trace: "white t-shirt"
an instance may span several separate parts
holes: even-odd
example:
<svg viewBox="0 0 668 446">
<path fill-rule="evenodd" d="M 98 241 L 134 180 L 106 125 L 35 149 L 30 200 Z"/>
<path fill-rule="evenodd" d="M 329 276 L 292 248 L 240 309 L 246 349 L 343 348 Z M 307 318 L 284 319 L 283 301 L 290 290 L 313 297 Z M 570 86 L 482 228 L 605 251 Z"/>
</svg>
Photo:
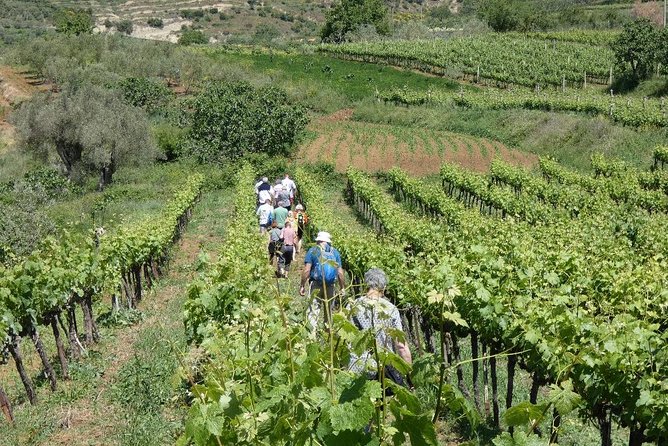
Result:
<svg viewBox="0 0 668 446">
<path fill-rule="evenodd" d="M 294 193 L 296 190 L 296 185 L 292 179 L 288 178 L 283 178 L 282 183 L 283 187 L 290 193 L 290 197 L 292 198 L 294 197 Z"/>
<path fill-rule="evenodd" d="M 273 212 L 274 208 L 269 204 L 261 204 L 263 205 L 259 206 L 256 212 L 256 215 L 259 216 L 259 224 L 261 225 L 265 225 L 268 223 L 269 217 Z"/>
<path fill-rule="evenodd" d="M 263 190 L 259 192 L 258 200 L 263 206 L 267 199 L 268 200 L 271 202 L 272 196 L 271 197 L 271 192 L 267 190 Z"/>
</svg>

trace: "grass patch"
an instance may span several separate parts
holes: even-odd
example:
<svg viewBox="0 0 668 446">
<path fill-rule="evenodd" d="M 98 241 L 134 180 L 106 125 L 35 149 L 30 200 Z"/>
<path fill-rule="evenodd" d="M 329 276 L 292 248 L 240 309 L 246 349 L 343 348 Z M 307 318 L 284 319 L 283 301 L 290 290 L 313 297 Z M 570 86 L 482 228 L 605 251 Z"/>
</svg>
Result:
<svg viewBox="0 0 668 446">
<path fill-rule="evenodd" d="M 668 136 L 667 129 L 637 129 L 614 124 L 603 118 L 578 116 L 573 114 L 526 110 L 489 110 L 467 109 L 454 106 L 426 107 L 400 107 L 366 100 L 356 109 L 353 118 L 358 121 L 406 126 L 413 128 L 453 131 L 501 141 L 507 145 L 542 156 L 551 156 L 570 167 L 585 171 L 590 171 L 590 156 L 595 153 L 603 153 L 608 156 L 620 158 L 640 168 L 650 168 L 654 148 L 664 142 Z"/>
</svg>

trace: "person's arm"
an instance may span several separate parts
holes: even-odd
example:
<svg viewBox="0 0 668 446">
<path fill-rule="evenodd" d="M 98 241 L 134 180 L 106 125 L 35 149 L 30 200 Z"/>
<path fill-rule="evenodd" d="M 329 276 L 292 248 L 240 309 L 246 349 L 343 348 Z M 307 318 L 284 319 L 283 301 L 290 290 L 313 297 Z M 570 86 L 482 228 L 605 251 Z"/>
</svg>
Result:
<svg viewBox="0 0 668 446">
<path fill-rule="evenodd" d="M 300 290 L 299 292 L 301 296 L 305 296 L 305 286 L 307 281 L 310 276 L 311 267 L 311 263 L 305 263 L 304 269 L 302 271 L 301 275 Z"/>
<path fill-rule="evenodd" d="M 409 364 L 412 364 L 412 356 L 409 348 L 407 344 L 399 341 L 395 341 L 395 345 L 397 354 L 406 362 Z"/>
<path fill-rule="evenodd" d="M 345 294 L 345 273 L 344 271 L 340 266 L 337 271 L 337 278 L 339 283 L 340 289 L 343 294 Z"/>
</svg>

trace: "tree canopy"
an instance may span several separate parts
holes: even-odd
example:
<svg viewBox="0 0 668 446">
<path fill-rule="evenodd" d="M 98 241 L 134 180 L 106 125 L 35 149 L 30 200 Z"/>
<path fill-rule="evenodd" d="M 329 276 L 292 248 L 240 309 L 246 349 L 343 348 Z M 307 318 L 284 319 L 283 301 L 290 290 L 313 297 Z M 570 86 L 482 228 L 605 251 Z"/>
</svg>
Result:
<svg viewBox="0 0 668 446">
<path fill-rule="evenodd" d="M 345 40 L 346 34 L 355 31 L 363 25 L 370 25 L 374 26 L 377 33 L 383 35 L 389 34 L 390 30 L 387 9 L 383 0 L 343 0 L 327 12 L 325 24 L 321 30 L 321 37 L 323 41 L 336 42 L 341 42 Z"/>
<path fill-rule="evenodd" d="M 55 15 L 56 31 L 64 34 L 71 35 L 89 34 L 92 33 L 94 26 L 94 21 L 91 9 L 86 10 L 80 9 L 60 9 Z"/>
<path fill-rule="evenodd" d="M 155 160 L 157 152 L 145 113 L 141 110 L 125 103 L 116 91 L 94 86 L 87 85 L 80 88 L 68 87 L 57 96 L 39 95 L 24 103 L 13 116 L 13 120 L 17 127 L 21 147 L 38 157 L 46 160 L 57 157 L 70 177 L 78 178 L 87 173 L 96 172 L 100 174 L 100 189 L 111 182 L 113 173 L 120 166 Z"/>
<path fill-rule="evenodd" d="M 652 24 L 650 20 L 645 18 L 641 18 L 626 24 L 618 38 L 613 44 L 613 48 L 618 64 L 621 68 L 621 71 L 627 71 L 630 67 L 632 76 L 635 81 L 646 79 L 651 76 L 654 68 L 658 62 L 664 58 L 664 49 L 665 33 Z"/>
<path fill-rule="evenodd" d="M 191 104 L 192 113 L 189 118 L 190 127 L 186 152 L 203 162 L 220 162 L 225 160 L 236 159 L 251 153 L 261 153 L 288 156 L 299 133 L 304 129 L 307 122 L 306 110 L 302 106 L 290 104 L 284 91 L 275 87 L 265 87 L 257 89 L 245 82 L 229 83 L 215 82 L 210 84 L 194 98 Z"/>
</svg>

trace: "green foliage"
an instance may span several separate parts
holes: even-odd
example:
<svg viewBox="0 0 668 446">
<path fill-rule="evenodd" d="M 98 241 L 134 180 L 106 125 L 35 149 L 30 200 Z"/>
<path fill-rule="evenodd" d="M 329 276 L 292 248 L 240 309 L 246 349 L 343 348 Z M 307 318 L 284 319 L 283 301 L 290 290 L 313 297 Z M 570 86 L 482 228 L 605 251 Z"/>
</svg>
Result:
<svg viewBox="0 0 668 446">
<path fill-rule="evenodd" d="M 203 32 L 203 31 L 190 28 L 183 30 L 177 42 L 181 45 L 202 44 L 208 43 L 208 39 Z"/>
<path fill-rule="evenodd" d="M 184 153 L 184 144 L 188 130 L 166 123 L 160 123 L 153 126 L 152 131 L 158 147 L 161 153 L 165 156 L 167 160 L 173 160 L 178 158 Z"/>
<path fill-rule="evenodd" d="M 277 27 L 273 25 L 263 24 L 259 24 L 256 28 L 253 35 L 253 39 L 259 42 L 266 43 L 270 42 L 281 35 L 281 31 Z"/>
<path fill-rule="evenodd" d="M 285 156 L 289 155 L 296 139 L 307 123 L 307 116 L 303 107 L 289 103 L 285 92 L 275 87 L 265 87 L 257 89 L 246 83 L 209 83 L 203 91 L 196 96 L 190 105 L 192 112 L 189 118 L 188 152 L 202 162 L 218 162 L 237 159 L 248 153 L 263 153 Z"/>
<path fill-rule="evenodd" d="M 123 80 L 119 83 L 119 87 L 122 92 L 125 99 L 128 103 L 136 107 L 143 107 L 147 112 L 152 113 L 157 111 L 169 101 L 173 96 L 172 91 L 162 82 L 152 80 L 148 78 L 129 77 Z"/>
<path fill-rule="evenodd" d="M 74 35 L 91 34 L 94 26 L 94 21 L 91 9 L 86 10 L 80 9 L 62 9 L 55 14 L 56 31 L 68 35 Z"/>
<path fill-rule="evenodd" d="M 625 25 L 622 32 L 612 45 L 620 71 L 624 72 L 630 67 L 633 78 L 637 81 L 645 79 L 651 76 L 657 62 L 662 61 L 662 59 L 665 43 L 665 33 L 660 30 L 648 19 L 640 18 Z"/>
<path fill-rule="evenodd" d="M 84 173 L 92 171 L 101 172 L 100 185 L 102 187 L 110 182 L 113 174 L 119 166 L 137 164 L 154 160 L 156 155 L 155 145 L 152 139 L 145 114 L 138 109 L 127 104 L 116 95 L 113 91 L 98 87 L 86 86 L 80 89 L 68 88 L 55 98 L 43 95 L 36 96 L 32 100 L 24 102 L 13 116 L 23 146 L 26 150 L 43 159 L 58 158 L 70 176 L 75 178 Z"/>
<path fill-rule="evenodd" d="M 160 28 L 160 29 L 164 27 L 164 23 L 162 19 L 157 17 L 152 17 L 147 20 L 147 25 L 156 28 Z"/>
<path fill-rule="evenodd" d="M 127 19 L 123 19 L 116 23 L 115 26 L 118 32 L 123 34 L 130 35 L 132 34 L 134 27 L 133 23 L 131 20 Z"/>
<path fill-rule="evenodd" d="M 185 9 L 178 12 L 182 19 L 183 18 L 189 20 L 193 20 L 201 18 L 203 18 L 206 12 L 202 9 Z"/>
<path fill-rule="evenodd" d="M 320 33 L 322 40 L 330 42 L 343 42 L 346 38 L 346 34 L 355 30 L 361 26 L 366 25 L 373 25 L 379 35 L 386 35 L 390 33 L 390 28 L 387 13 L 387 8 L 382 0 L 340 0 L 342 1 L 327 12 L 325 23 Z"/>
</svg>

